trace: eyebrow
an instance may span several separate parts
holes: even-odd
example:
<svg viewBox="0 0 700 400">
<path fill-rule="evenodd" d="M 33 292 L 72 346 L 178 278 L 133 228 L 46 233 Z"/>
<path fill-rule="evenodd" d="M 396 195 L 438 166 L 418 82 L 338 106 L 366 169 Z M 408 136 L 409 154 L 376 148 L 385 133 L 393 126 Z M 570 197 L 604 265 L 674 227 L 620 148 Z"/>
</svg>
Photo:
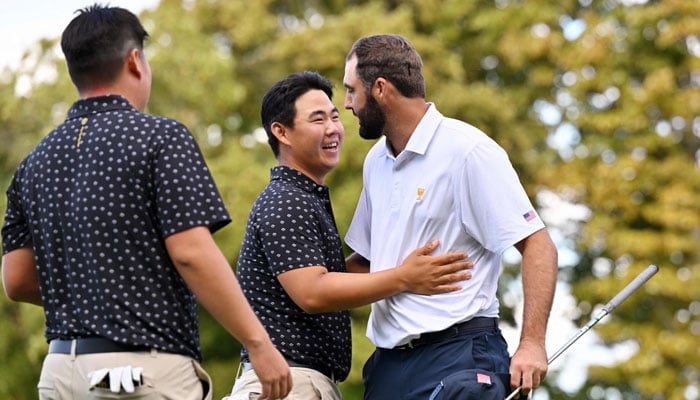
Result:
<svg viewBox="0 0 700 400">
<path fill-rule="evenodd" d="M 325 111 L 321 110 L 317 110 L 312 112 L 306 117 L 310 119 L 317 116 L 325 116 L 327 113 Z M 339 113 L 339 111 L 337 107 L 333 107 L 333 108 L 330 113 L 331 114 L 335 113 Z"/>
</svg>

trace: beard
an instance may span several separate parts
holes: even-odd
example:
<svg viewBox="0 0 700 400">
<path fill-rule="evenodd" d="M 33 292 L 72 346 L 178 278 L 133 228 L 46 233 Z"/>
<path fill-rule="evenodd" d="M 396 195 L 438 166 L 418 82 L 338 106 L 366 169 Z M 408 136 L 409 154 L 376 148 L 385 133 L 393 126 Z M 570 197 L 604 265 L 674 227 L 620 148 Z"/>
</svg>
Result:
<svg viewBox="0 0 700 400">
<path fill-rule="evenodd" d="M 359 122 L 359 134 L 362 138 L 370 140 L 381 138 L 386 122 L 386 115 L 372 95 L 369 95 L 365 105 L 362 109 L 358 111 L 357 115 Z"/>
</svg>

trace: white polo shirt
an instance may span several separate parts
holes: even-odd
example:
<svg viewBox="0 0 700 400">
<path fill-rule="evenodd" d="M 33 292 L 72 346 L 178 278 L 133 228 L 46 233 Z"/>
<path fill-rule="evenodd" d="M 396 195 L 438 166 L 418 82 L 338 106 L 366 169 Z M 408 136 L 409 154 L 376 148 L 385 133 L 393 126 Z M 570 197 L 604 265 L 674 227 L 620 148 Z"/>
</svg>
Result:
<svg viewBox="0 0 700 400">
<path fill-rule="evenodd" d="M 499 305 L 496 295 L 502 253 L 516 243 L 544 227 L 527 196 L 504 150 L 484 133 L 469 124 L 445 117 L 432 104 L 412 135 L 404 151 L 397 157 L 392 156 L 384 136 L 372 147 L 365 159 L 363 170 L 364 185 L 355 214 L 345 239 L 347 244 L 357 253 L 370 260 L 372 272 L 399 266 L 409 253 L 434 239 L 441 241 L 434 255 L 457 251 L 465 251 L 474 265 L 471 279 L 461 282 L 462 290 L 451 293 L 429 296 L 404 293 L 373 303 L 366 335 L 377 347 L 390 348 L 403 344 L 425 332 L 438 331 L 476 316 L 497 317 Z"/>
</svg>

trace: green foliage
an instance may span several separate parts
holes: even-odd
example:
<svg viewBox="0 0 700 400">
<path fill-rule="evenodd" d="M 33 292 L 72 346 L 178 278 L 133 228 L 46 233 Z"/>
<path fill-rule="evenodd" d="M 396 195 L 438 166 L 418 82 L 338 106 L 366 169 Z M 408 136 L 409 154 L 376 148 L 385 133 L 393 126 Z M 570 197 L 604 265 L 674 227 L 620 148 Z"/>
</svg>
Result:
<svg viewBox="0 0 700 400">
<path fill-rule="evenodd" d="M 0 375 L 0 399 L 25 399 L 36 398 L 36 386 L 38 382 L 38 376 L 47 347 L 46 342 L 42 334 L 44 325 L 43 311 L 38 307 L 26 304 L 18 305 L 10 302 L 4 295 L 0 300 L 0 313 L 2 320 L 0 324 L 3 332 L 0 336 L 0 354 L 5 365 L 4 373 Z"/>
<path fill-rule="evenodd" d="M 249 210 L 275 162 L 268 145 L 255 139 L 261 96 L 273 82 L 290 73 L 308 69 L 326 74 L 336 85 L 335 103 L 342 109 L 344 57 L 354 41 L 362 35 L 389 32 L 409 36 L 423 57 L 428 97 L 446 115 L 464 120 L 484 130 L 505 148 L 533 200 L 545 190 L 590 209 L 590 216 L 579 225 L 550 226 L 563 233 L 578 258 L 575 266 L 562 270 L 561 279 L 570 280 L 578 305 L 581 325 L 598 305 L 606 302 L 649 263 L 657 263 L 661 271 L 594 330 L 609 345 L 631 341 L 639 348 L 631 358 L 616 365 L 590 367 L 587 382 L 578 393 L 566 393 L 554 386 L 555 371 L 544 384 L 550 398 L 603 398 L 614 391 L 624 398 L 685 399 L 687 387 L 700 387 L 697 357 L 700 346 L 700 176 L 698 163 L 700 144 L 700 2 L 677 0 L 628 5 L 615 1 L 496 0 L 358 1 L 336 0 L 190 1 L 162 0 L 158 8 L 140 15 L 151 35 L 146 50 L 154 75 L 149 112 L 173 117 L 185 123 L 197 138 L 234 221 L 214 236 L 234 267 Z M 15 166 L 43 135 L 64 118 L 66 110 L 78 96 L 53 48 L 56 40 L 45 40 L 38 62 L 28 57 L 19 71 L 3 71 L 0 87 L 0 182 L 6 187 Z M 32 399 L 45 348 L 41 313 L 37 307 L 13 304 L 4 297 L 0 301 L 0 348 L 8 370 L 0 379 L 0 398 Z M 362 160 L 372 143 L 358 138 L 356 119 L 349 113 L 341 113 L 347 131 L 340 166 L 327 178 L 341 235 L 347 230 L 361 187 Z M 239 345 L 203 310 L 201 336 L 206 368 L 214 378 L 215 399 L 229 392 L 237 367 Z M 350 378 L 340 386 L 347 399 L 362 398 L 361 367 L 373 348 L 364 335 L 368 307 L 353 310 L 354 358 Z M 55 80 L 36 83 L 30 92 L 17 96 L 14 88 L 48 66 L 55 65 Z M 518 284 L 518 265 L 505 264 L 500 290 L 505 294 Z M 514 321 L 513 309 L 503 306 L 502 317 Z M 577 24 L 584 26 L 578 36 L 569 30 Z"/>
</svg>

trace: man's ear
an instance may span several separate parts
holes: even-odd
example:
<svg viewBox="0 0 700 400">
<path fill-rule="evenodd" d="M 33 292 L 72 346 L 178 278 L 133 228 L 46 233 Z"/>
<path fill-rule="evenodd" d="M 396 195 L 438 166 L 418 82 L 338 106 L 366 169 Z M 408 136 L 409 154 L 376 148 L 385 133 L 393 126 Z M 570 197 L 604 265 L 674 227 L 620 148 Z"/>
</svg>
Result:
<svg viewBox="0 0 700 400">
<path fill-rule="evenodd" d="M 291 145 L 288 137 L 288 131 L 285 125 L 279 122 L 273 122 L 271 125 L 271 130 L 272 134 L 276 137 L 279 142 L 287 145 Z"/>
<path fill-rule="evenodd" d="M 386 79 L 382 77 L 378 77 L 374 82 L 371 88 L 371 94 L 378 100 L 386 96 L 388 93 L 390 82 L 386 80 Z"/>
<path fill-rule="evenodd" d="M 128 52 L 127 56 L 127 60 L 126 62 L 128 71 L 133 74 L 139 79 L 140 79 L 143 73 L 142 68 L 142 61 L 141 57 L 143 56 L 140 51 L 136 47 Z"/>
</svg>

